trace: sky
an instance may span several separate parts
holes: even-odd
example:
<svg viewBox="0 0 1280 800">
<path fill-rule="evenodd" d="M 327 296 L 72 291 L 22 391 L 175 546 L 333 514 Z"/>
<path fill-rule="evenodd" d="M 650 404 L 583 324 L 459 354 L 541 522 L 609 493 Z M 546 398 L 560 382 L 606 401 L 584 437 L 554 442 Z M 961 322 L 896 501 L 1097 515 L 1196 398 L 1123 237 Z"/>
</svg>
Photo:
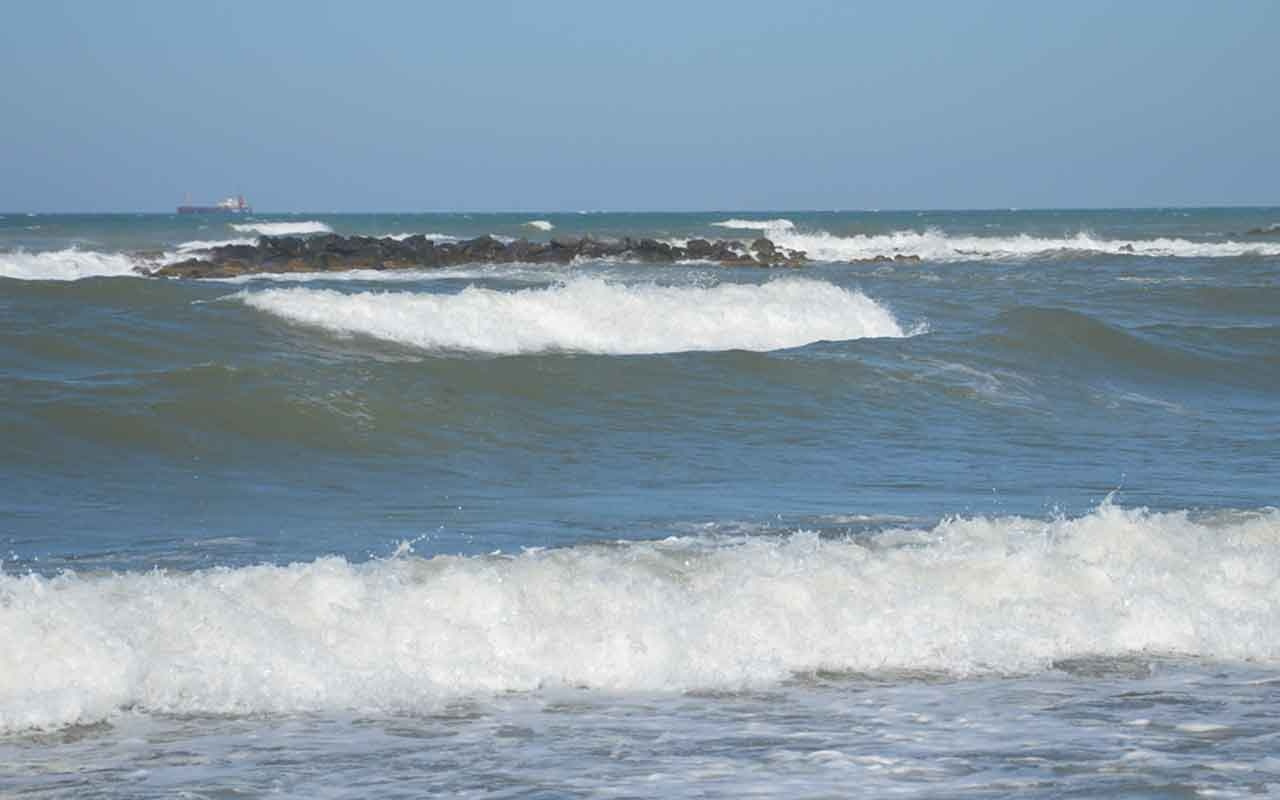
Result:
<svg viewBox="0 0 1280 800">
<path fill-rule="evenodd" d="M 535 2 L 119 2 L 41 0 L 0 7 L 0 211 L 168 211 L 188 194 L 202 202 L 241 192 L 261 211 L 695 210 L 1114 207 L 1280 204 L 1280 6 L 1272 0 L 1219 2 L 835 2 L 539 0 Z"/>
</svg>

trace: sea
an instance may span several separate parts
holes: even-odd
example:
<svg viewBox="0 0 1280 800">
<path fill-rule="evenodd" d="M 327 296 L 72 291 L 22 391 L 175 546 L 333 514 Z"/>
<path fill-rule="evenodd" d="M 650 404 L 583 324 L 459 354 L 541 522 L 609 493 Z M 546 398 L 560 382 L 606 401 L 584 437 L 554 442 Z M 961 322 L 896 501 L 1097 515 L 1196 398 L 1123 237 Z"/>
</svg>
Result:
<svg viewBox="0 0 1280 800">
<path fill-rule="evenodd" d="M 804 211 L 686 213 L 111 215 L 0 213 L 0 796 L 31 798 L 802 797 L 1251 797 L 1280 791 L 1280 208 L 1090 210 Z M 612 237 L 768 239 L 809 255 L 800 269 L 587 261 L 165 281 L 138 273 L 215 243 L 327 232 L 384 236 Z"/>
</svg>

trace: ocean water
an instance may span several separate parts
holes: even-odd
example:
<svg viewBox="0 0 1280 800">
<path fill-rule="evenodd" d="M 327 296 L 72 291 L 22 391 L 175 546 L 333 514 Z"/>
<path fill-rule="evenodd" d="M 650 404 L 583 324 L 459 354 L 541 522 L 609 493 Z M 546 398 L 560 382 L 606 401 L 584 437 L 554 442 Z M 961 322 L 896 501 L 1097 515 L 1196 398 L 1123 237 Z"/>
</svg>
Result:
<svg viewBox="0 0 1280 800">
<path fill-rule="evenodd" d="M 250 218 L 0 213 L 0 795 L 31 797 L 416 797 L 431 793 L 486 797 L 997 797 L 1229 797 L 1280 793 L 1280 218 L 1280 208 L 1068 211 L 257 215 Z M 588 262 L 164 282 L 135 273 L 209 243 L 327 232 L 368 235 L 758 237 L 807 251 L 813 264 L 796 270 Z M 865 263 L 876 256 L 917 255 L 919 262 Z"/>
</svg>

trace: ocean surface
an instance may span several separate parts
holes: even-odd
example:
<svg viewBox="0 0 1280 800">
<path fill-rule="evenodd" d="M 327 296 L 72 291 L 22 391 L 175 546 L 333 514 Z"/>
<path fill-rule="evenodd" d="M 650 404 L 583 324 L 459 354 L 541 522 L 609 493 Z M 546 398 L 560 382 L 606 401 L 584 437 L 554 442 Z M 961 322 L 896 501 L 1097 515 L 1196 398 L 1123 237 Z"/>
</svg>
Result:
<svg viewBox="0 0 1280 800">
<path fill-rule="evenodd" d="M 1058 211 L 287 215 L 0 215 L 0 795 L 28 797 L 658 797 L 1224 797 L 1280 794 L 1280 208 Z M 800 270 L 585 262 L 176 282 L 136 274 L 210 243 L 328 232 L 376 235 L 770 238 L 814 261 Z M 919 262 L 866 260 L 916 254 Z"/>
</svg>

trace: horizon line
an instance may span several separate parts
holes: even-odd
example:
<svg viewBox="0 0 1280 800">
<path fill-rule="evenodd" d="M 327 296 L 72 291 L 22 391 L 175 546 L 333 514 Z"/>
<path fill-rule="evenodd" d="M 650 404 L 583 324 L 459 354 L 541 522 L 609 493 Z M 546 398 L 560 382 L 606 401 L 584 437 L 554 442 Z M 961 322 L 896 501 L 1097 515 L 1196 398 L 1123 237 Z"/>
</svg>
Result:
<svg viewBox="0 0 1280 800">
<path fill-rule="evenodd" d="M 1243 203 L 1239 204 L 1176 204 L 1121 206 L 997 206 L 975 207 L 952 206 L 881 208 L 779 208 L 757 209 L 745 208 L 665 209 L 661 208 L 627 209 L 496 209 L 492 210 L 464 209 L 445 210 L 441 209 L 321 210 L 255 210 L 251 213 L 190 215 L 195 216 L 258 217 L 264 215 L 473 215 L 562 215 L 585 216 L 600 214 L 757 214 L 795 213 L 806 214 L 871 213 L 991 212 L 1004 213 L 1081 211 L 1124 211 L 1280 209 L 1280 203 L 1268 204 Z M 180 216 L 176 211 L 132 209 L 102 211 L 74 210 L 41 211 L 21 210 L 0 210 L 0 216 L 69 215 L 157 215 Z"/>
</svg>

